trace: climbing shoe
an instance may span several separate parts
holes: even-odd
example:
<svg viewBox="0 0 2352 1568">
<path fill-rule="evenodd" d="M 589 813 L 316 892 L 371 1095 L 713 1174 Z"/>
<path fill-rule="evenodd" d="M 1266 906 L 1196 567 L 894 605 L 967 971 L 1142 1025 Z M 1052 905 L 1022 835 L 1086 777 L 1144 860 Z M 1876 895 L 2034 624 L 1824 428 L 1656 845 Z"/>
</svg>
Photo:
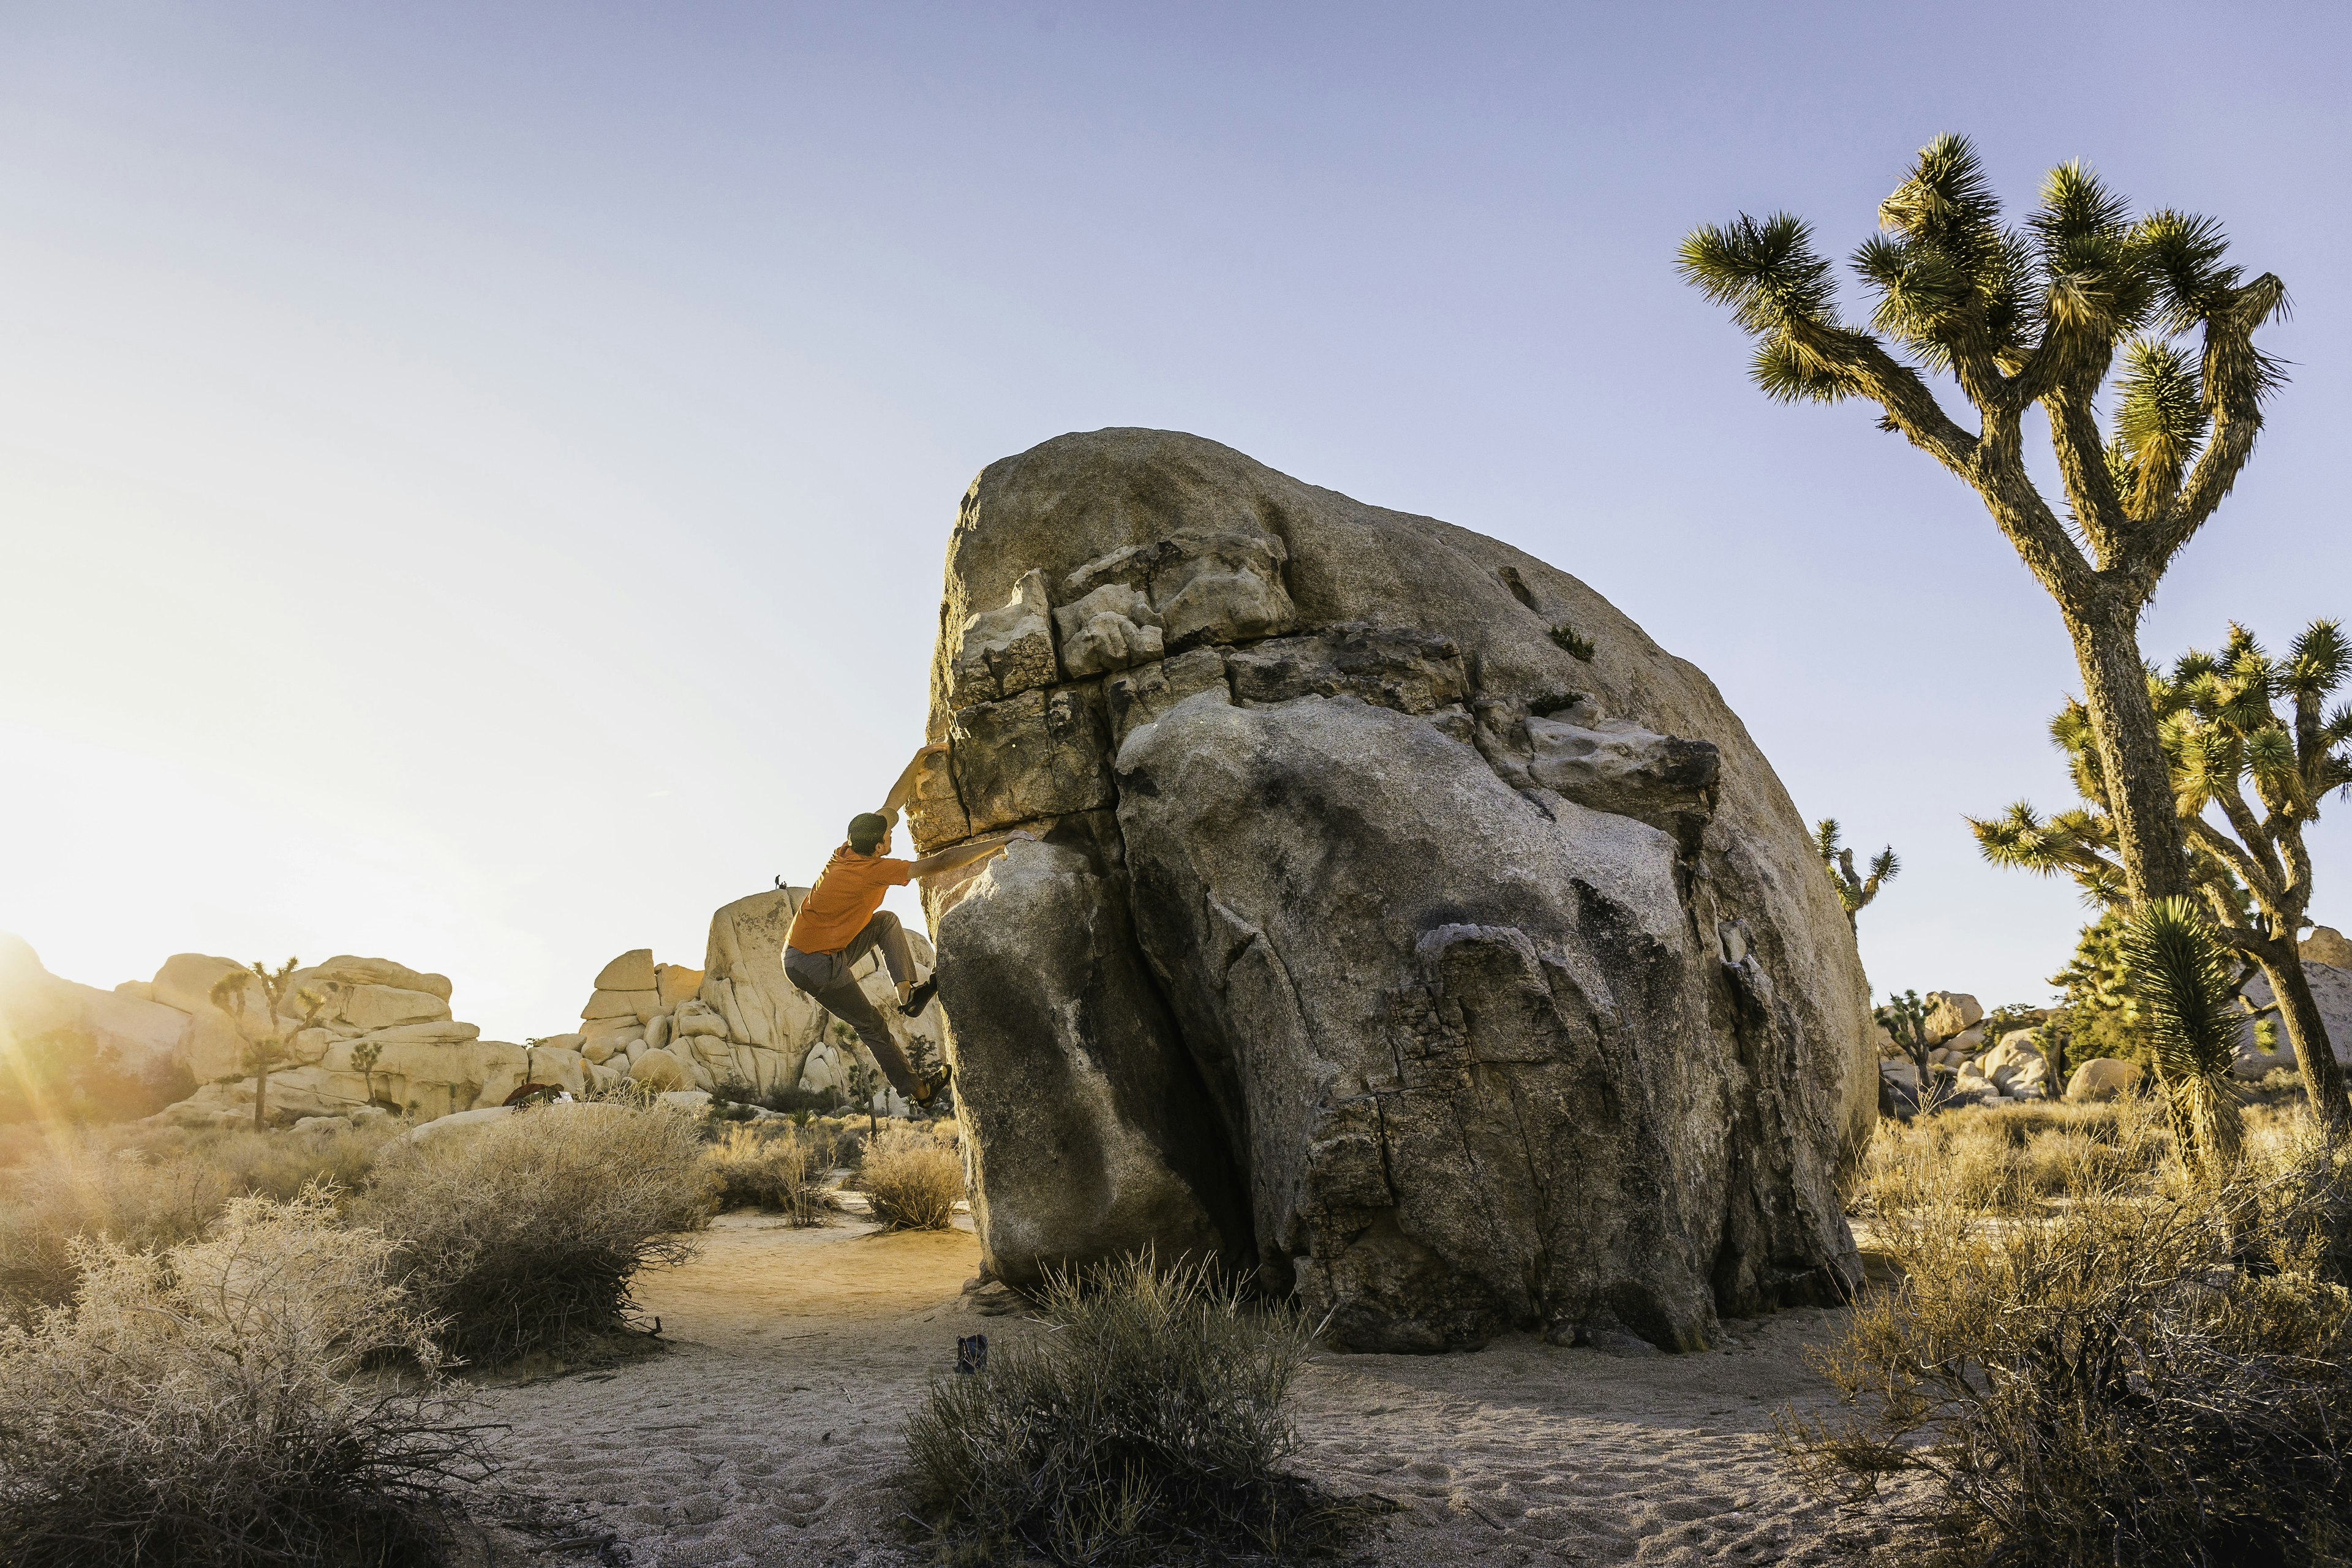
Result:
<svg viewBox="0 0 2352 1568">
<path fill-rule="evenodd" d="M 902 1015 L 910 1018 L 918 1016 L 926 1010 L 935 997 L 938 988 L 936 975 L 913 987 L 901 1007 Z"/>
<path fill-rule="evenodd" d="M 919 1107 L 928 1110 L 946 1089 L 953 1075 L 952 1067 L 943 1067 L 922 1085 L 915 1102 Z"/>
</svg>

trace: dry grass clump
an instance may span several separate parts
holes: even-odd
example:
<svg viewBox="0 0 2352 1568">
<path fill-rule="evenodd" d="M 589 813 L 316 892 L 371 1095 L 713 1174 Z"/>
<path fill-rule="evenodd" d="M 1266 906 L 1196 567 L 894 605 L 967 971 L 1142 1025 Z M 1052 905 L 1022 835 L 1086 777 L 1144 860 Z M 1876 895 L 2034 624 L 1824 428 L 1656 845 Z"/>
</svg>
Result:
<svg viewBox="0 0 2352 1568">
<path fill-rule="evenodd" d="M 867 1141 L 859 1170 L 859 1184 L 868 1195 L 874 1215 L 887 1228 L 943 1230 L 950 1227 L 957 1205 L 966 1194 L 963 1162 L 954 1149 L 929 1133 L 892 1128 Z"/>
<path fill-rule="evenodd" d="M 2084 1181 L 2101 1185 L 2147 1177 L 2162 1164 L 2173 1147 L 2162 1110 L 2151 1100 L 2126 1100 L 2101 1104 L 2046 1102 L 1953 1110 L 1904 1122 L 1884 1119 L 1864 1159 L 1855 1207 L 1882 1212 L 1909 1208 L 1927 1201 L 1948 1202 L 1963 1209 L 1999 1213 L 2034 1210 Z"/>
<path fill-rule="evenodd" d="M 154 1252 L 194 1238 L 239 1196 L 257 1195 L 284 1200 L 318 1188 L 347 1192 L 356 1186 L 386 1139 L 382 1131 L 351 1131 L 322 1135 L 260 1134 L 240 1131 L 139 1142 L 97 1133 L 55 1133 L 14 1171 L 0 1172 L 0 1321 L 22 1321 L 29 1307 L 62 1304 L 72 1296 L 79 1268 L 73 1245 L 77 1239 L 110 1239 L 133 1250 Z"/>
<path fill-rule="evenodd" d="M 832 1162 L 832 1139 L 814 1137 L 793 1126 L 739 1125 L 724 1127 L 704 1154 L 705 1163 L 719 1184 L 718 1207 L 722 1210 L 748 1205 L 782 1214 L 794 1226 L 824 1226 L 842 1206 L 823 1179 Z"/>
<path fill-rule="evenodd" d="M 2251 1126 L 2239 1163 L 2223 1173 L 2167 1162 L 2149 1170 L 2074 1160 L 2060 1203 L 1988 1217 L 1982 1193 L 1912 1171 L 1877 1186 L 1879 1237 L 1903 1271 L 1900 1288 L 1864 1298 L 1821 1364 L 1851 1409 L 1837 1421 L 1785 1421 L 1781 1439 L 1799 1475 L 1819 1490 L 1866 1497 L 1891 1477 L 1925 1477 L 1923 1512 L 1952 1560 L 2017 1564 L 2312 1564 L 2342 1563 L 2352 1547 L 2352 1298 L 2343 1287 L 2346 1175 L 2300 1111 Z M 2132 1161 L 2139 1158 L 2129 1109 L 2119 1121 Z"/>
<path fill-rule="evenodd" d="M 79 1280 L 71 1307 L 40 1312 L 29 1327 L 0 1329 L 0 1562 L 28 1568 L 121 1563 L 193 1568 L 430 1563 L 439 1556 L 431 1503 L 454 1484 L 480 1477 L 486 1468 L 458 1387 L 439 1382 L 430 1326 L 392 1279 L 392 1244 L 374 1231 L 340 1228 L 329 1201 L 314 1194 L 282 1205 L 257 1196 L 233 1200 L 206 1237 L 149 1255 L 110 1242 L 77 1242 Z M 364 1373 L 388 1359 L 410 1364 L 404 1384 Z"/>
<path fill-rule="evenodd" d="M 1052 1332 L 997 1346 L 976 1375 L 934 1377 L 926 1405 L 908 1421 L 907 1436 L 920 1511 L 948 1559 L 970 1563 L 1150 1563 L 1313 1553 L 1332 1549 L 1353 1533 L 1355 1514 L 1282 1468 L 1298 1446 L 1285 1405 L 1310 1338 L 1291 1310 L 1255 1309 L 1236 1285 L 1195 1264 L 1160 1270 L 1148 1254 L 1051 1281 L 1040 1303 Z"/>
<path fill-rule="evenodd" d="M 394 1146 L 378 1163 L 372 1186 L 354 1207 L 354 1219 L 379 1227 L 398 1244 L 410 1288 L 442 1324 L 440 1341 L 451 1352 L 469 1360 L 501 1361 L 536 1351 L 559 1352 L 630 1325 L 632 1280 L 644 1267 L 681 1262 L 694 1253 L 694 1232 L 709 1225 L 712 1188 L 696 1119 L 674 1109 L 608 1103 L 537 1106 L 487 1123 Z"/>
</svg>

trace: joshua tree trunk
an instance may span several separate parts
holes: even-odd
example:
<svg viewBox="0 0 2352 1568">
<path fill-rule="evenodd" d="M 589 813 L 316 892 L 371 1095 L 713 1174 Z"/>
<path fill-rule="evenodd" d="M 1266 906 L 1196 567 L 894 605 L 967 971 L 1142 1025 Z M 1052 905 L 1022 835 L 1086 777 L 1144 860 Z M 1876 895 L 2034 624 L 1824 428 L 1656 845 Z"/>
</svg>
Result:
<svg viewBox="0 0 2352 1568">
<path fill-rule="evenodd" d="M 257 1066 L 256 1079 L 256 1100 L 254 1122 L 254 1131 L 258 1133 L 266 1131 L 265 1118 L 268 1072 L 267 1063 L 263 1062 Z"/>
<path fill-rule="evenodd" d="M 2137 638 L 2137 608 L 2098 608 L 2084 614 L 2062 598 L 2061 608 L 2074 640 L 2120 858 L 2134 904 L 2191 891 L 2189 865 L 2180 845 L 2177 805 L 2147 687 L 2146 669 Z"/>
<path fill-rule="evenodd" d="M 2271 986 L 2311 1103 L 2334 1142 L 2352 1134 L 2352 1103 L 2347 1103 L 2346 1079 L 2333 1048 L 2293 936 L 2266 942 L 2253 954 Z"/>
</svg>

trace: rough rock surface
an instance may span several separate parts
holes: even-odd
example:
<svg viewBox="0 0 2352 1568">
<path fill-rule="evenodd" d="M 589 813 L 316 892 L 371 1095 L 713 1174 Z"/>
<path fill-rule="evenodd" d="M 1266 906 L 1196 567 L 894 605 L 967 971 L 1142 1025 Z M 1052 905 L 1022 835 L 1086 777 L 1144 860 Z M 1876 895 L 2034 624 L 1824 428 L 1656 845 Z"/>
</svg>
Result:
<svg viewBox="0 0 2352 1568">
<path fill-rule="evenodd" d="M 968 493 L 950 546 L 929 731 L 951 750 L 922 780 L 910 816 L 920 848 L 1022 823 L 1044 839 L 927 889 L 987 1266 L 1006 1279 L 1147 1244 L 1254 1265 L 1350 1346 L 1408 1351 L 1473 1345 L 1515 1326 L 1582 1341 L 1634 1333 L 1673 1349 L 1709 1343 L 1718 1315 L 1836 1298 L 1859 1270 L 1832 1180 L 1877 1113 L 1876 1051 L 1854 942 L 1793 805 L 1715 688 L 1578 581 L 1493 539 L 1304 485 L 1215 443 L 1165 431 L 1112 430 L 1063 437 L 985 469 Z"/>
<path fill-rule="evenodd" d="M 2098 1058 L 2085 1062 L 2076 1068 L 2065 1088 L 2065 1099 L 2077 1101 L 2095 1101 L 2112 1100 L 2135 1089 L 2142 1076 L 2142 1070 L 2137 1064 L 2112 1058 Z"/>
<path fill-rule="evenodd" d="M 2241 1079 L 2257 1080 L 2274 1069 L 2296 1070 L 2296 1061 L 2267 977 L 2258 973 L 2249 979 L 2240 994 L 2252 1014 L 2242 1030 L 2233 1074 Z M 2304 969 L 2338 1064 L 2352 1068 L 2352 968 L 2343 968 L 2315 958 L 2312 952 L 2330 951 L 2323 937 L 2336 935 L 2331 929 L 2322 928 L 2303 944 Z M 2270 1023 L 2273 1048 L 2264 1051 L 2254 1026 L 2261 1022 Z"/>
</svg>

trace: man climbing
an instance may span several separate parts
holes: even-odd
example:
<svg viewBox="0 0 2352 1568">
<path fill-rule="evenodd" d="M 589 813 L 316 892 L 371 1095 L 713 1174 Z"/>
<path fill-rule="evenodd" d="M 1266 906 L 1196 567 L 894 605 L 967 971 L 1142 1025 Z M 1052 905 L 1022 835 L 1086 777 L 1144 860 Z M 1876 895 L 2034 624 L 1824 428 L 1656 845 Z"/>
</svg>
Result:
<svg viewBox="0 0 2352 1568">
<path fill-rule="evenodd" d="M 911 861 L 887 858 L 892 829 L 929 758 L 948 749 L 943 742 L 919 750 L 887 794 L 878 812 L 860 814 L 849 822 L 846 842 L 835 851 L 793 921 L 783 957 L 784 971 L 793 984 L 854 1029 L 893 1088 L 911 1103 L 929 1108 L 952 1077 L 946 1064 L 919 1080 L 881 1016 L 860 989 L 851 972 L 866 954 L 878 947 L 898 991 L 901 1013 L 911 1019 L 926 1009 L 937 989 L 936 976 L 916 987 L 911 950 L 898 917 L 878 908 L 888 888 L 988 858 L 1003 851 L 1009 842 L 1035 837 L 1021 831 L 956 846 Z"/>
</svg>

